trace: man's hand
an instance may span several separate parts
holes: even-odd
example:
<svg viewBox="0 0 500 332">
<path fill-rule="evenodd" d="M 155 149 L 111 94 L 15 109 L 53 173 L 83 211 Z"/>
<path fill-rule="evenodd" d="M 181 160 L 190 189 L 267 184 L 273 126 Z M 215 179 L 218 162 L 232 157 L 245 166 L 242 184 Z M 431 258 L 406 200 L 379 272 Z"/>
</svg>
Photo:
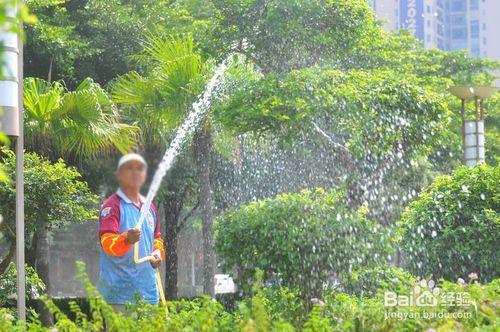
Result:
<svg viewBox="0 0 500 332">
<path fill-rule="evenodd" d="M 154 250 L 152 254 L 151 254 L 154 258 L 151 262 L 152 267 L 156 269 L 157 268 L 161 265 L 162 258 L 161 257 L 161 252 L 157 249 L 158 250 Z"/>
<path fill-rule="evenodd" d="M 133 228 L 127 231 L 127 235 L 125 241 L 126 244 L 129 245 L 133 244 L 137 242 L 141 239 L 141 231 L 137 228 Z"/>
</svg>

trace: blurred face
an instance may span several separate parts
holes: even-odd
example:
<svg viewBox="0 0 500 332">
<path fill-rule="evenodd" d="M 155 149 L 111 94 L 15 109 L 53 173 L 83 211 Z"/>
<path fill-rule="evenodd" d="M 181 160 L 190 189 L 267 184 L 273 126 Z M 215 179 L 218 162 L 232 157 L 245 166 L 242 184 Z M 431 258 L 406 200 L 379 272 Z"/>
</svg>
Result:
<svg viewBox="0 0 500 332">
<path fill-rule="evenodd" d="M 137 161 L 130 161 L 123 165 L 117 172 L 117 176 L 120 187 L 126 189 L 135 191 L 139 191 L 142 186 L 145 182 L 146 178 L 146 166 L 141 163 Z"/>
</svg>

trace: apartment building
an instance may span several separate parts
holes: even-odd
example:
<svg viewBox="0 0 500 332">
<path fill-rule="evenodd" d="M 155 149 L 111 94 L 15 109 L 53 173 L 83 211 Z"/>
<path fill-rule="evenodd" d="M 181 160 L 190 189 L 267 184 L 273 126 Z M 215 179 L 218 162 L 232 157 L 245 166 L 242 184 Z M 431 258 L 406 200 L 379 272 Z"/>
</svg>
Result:
<svg viewBox="0 0 500 332">
<path fill-rule="evenodd" d="M 467 50 L 472 57 L 486 57 L 492 59 L 500 60 L 500 0 L 368 0 L 379 18 L 386 21 L 384 28 L 391 30 L 407 29 L 412 32 L 417 38 L 421 40 L 426 48 L 437 48 L 450 51 L 461 50 Z"/>
</svg>

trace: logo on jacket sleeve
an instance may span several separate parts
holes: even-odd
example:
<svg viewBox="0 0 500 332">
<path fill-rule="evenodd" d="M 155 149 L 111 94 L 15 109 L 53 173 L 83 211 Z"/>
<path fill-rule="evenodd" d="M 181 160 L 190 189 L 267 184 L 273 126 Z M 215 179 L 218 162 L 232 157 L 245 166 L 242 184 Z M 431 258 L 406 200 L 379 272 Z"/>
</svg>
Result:
<svg viewBox="0 0 500 332">
<path fill-rule="evenodd" d="M 107 208 L 103 208 L 101 212 L 101 217 L 105 217 L 110 214 L 111 210 L 111 207 L 105 207 Z"/>
</svg>

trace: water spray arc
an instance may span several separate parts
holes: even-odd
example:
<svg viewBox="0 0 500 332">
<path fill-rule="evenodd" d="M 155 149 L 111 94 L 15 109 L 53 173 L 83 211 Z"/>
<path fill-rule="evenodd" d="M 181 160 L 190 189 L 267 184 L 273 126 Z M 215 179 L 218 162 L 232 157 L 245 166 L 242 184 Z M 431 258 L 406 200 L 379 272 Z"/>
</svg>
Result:
<svg viewBox="0 0 500 332">
<path fill-rule="evenodd" d="M 171 167 L 175 159 L 180 153 L 185 142 L 192 136 L 206 114 L 210 107 L 212 94 L 219 83 L 222 76 L 232 61 L 233 55 L 231 54 L 217 67 L 214 74 L 206 86 L 201 95 L 199 95 L 190 112 L 183 123 L 177 130 L 175 137 L 168 148 L 159 164 L 157 169 L 153 177 L 145 202 L 141 207 L 140 216 L 135 228 L 141 229 L 143 223 L 149 210 L 150 206 L 158 191 L 163 178 Z M 139 257 L 139 244 L 137 241 L 134 246 L 134 263 L 139 264 L 151 261 L 156 258 L 152 255 L 147 255 L 143 257 Z M 166 305 L 166 301 L 163 290 L 159 269 L 156 269 L 156 281 L 162 303 Z"/>
</svg>

